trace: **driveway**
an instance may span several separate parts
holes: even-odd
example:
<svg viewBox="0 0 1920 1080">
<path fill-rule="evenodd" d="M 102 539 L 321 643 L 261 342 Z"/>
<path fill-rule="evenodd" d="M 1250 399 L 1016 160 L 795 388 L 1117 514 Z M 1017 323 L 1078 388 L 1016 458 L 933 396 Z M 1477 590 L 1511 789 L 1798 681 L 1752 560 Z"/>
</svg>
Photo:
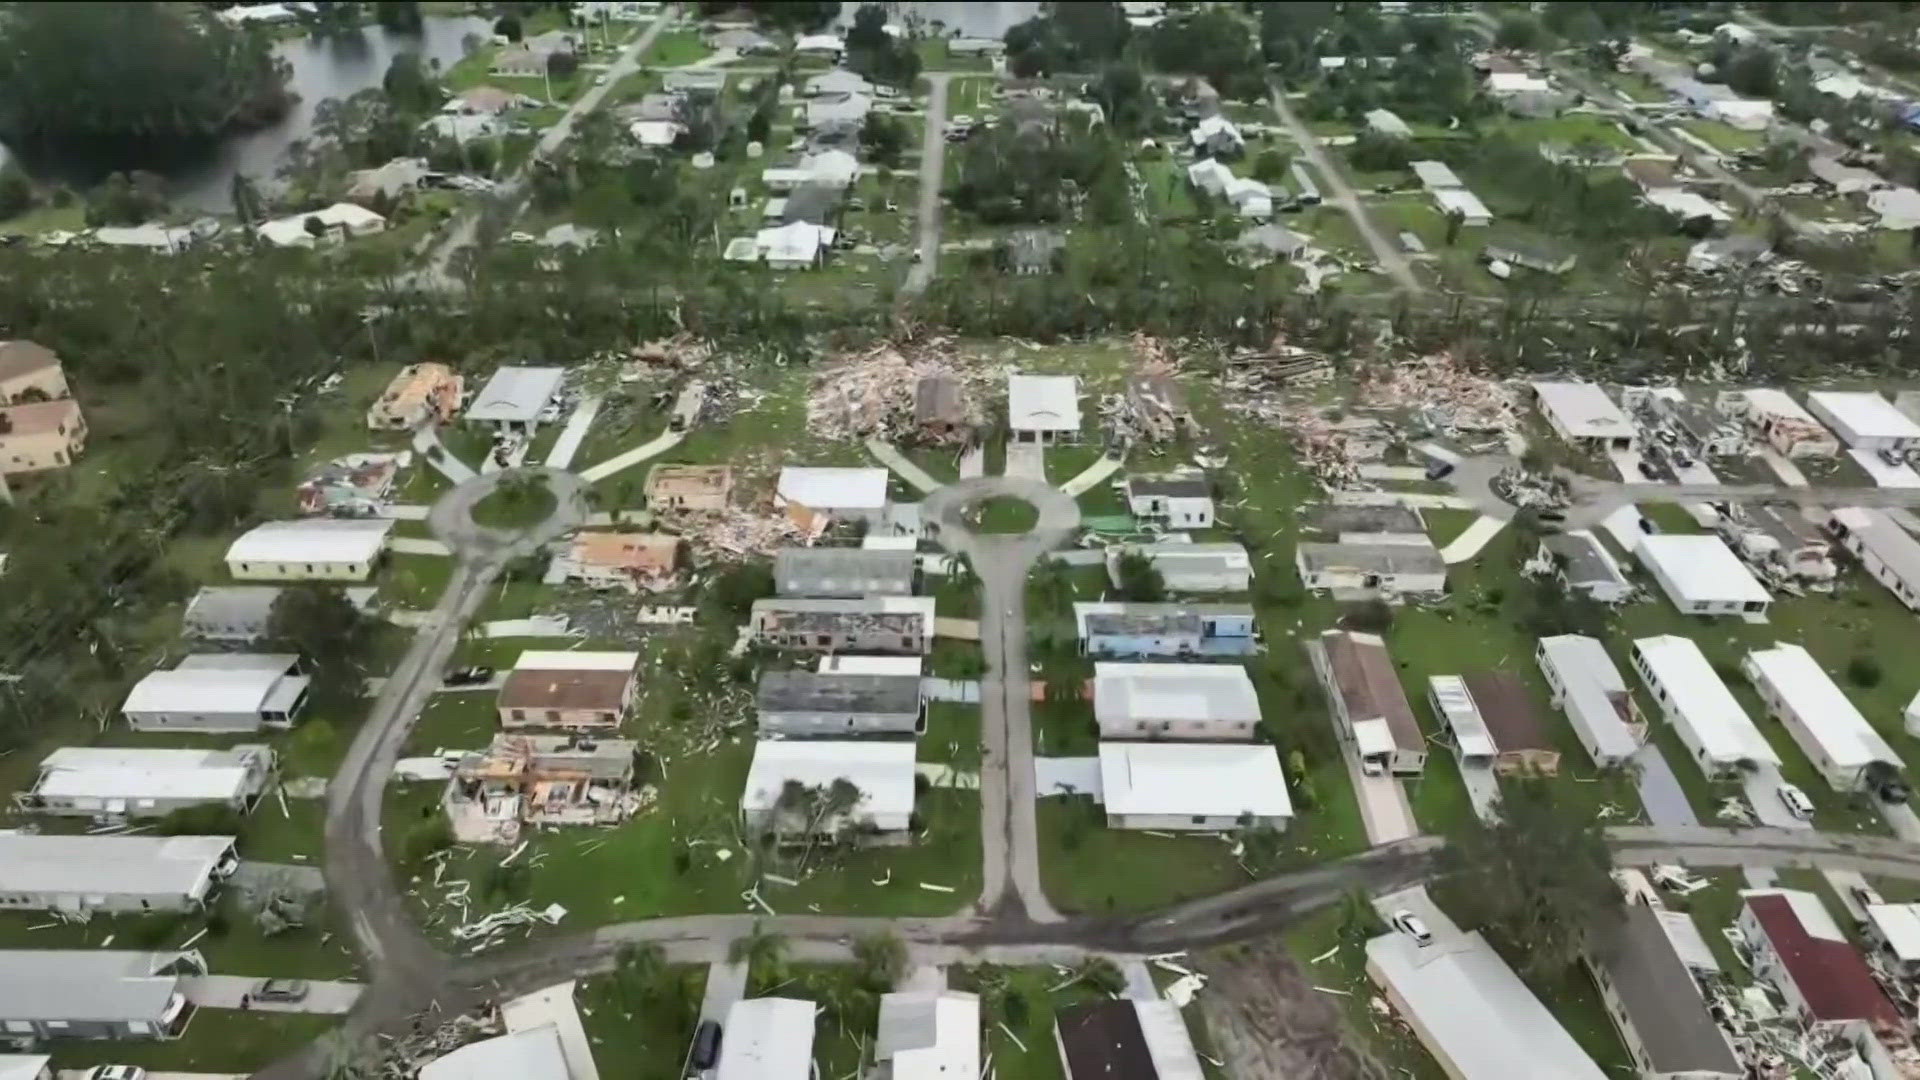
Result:
<svg viewBox="0 0 1920 1080">
<path fill-rule="evenodd" d="M 595 394 L 584 397 L 576 406 L 544 462 L 549 468 L 564 469 L 569 467 L 591 427 L 603 403 L 603 396 Z"/>
<path fill-rule="evenodd" d="M 1046 482 L 1044 448 L 1033 444 L 1021 444 L 1008 441 L 1005 454 L 1005 476 L 1012 478 L 1021 478 Z"/>
<path fill-rule="evenodd" d="M 1812 824 L 1791 814 L 1780 800 L 1779 791 L 1784 782 L 1776 766 L 1762 764 L 1756 772 L 1743 778 L 1742 787 L 1758 821 L 1765 826 L 1782 829 L 1809 831 L 1813 829 Z"/>
<path fill-rule="evenodd" d="M 1436 943 L 1459 936 L 1464 932 L 1432 901 L 1423 884 L 1381 894 L 1372 899 L 1373 906 L 1383 919 L 1390 919 L 1397 910 L 1410 912 L 1424 922 L 1433 935 Z"/>
<path fill-rule="evenodd" d="M 939 482 L 919 466 L 899 452 L 897 448 L 885 440 L 871 438 L 865 441 L 865 447 L 872 456 L 886 466 L 908 484 L 922 493 L 930 492 L 941 486 Z"/>
<path fill-rule="evenodd" d="M 1497 806 L 1500 800 L 1500 791 L 1496 775 L 1490 765 L 1464 762 L 1460 762 L 1460 773 L 1477 816 L 1485 823 L 1492 824 L 1499 820 Z"/>
<path fill-rule="evenodd" d="M 734 1003 L 744 998 L 749 974 L 747 963 L 734 964 L 723 961 L 710 963 L 700 1011 L 700 1019 L 724 1024 L 729 1010 Z"/>
<path fill-rule="evenodd" d="M 667 430 L 648 442 L 580 471 L 580 478 L 590 483 L 603 479 L 657 456 L 677 445 L 686 438 L 687 430 Z"/>
<path fill-rule="evenodd" d="M 1643 745 L 1635 754 L 1633 759 L 1639 770 L 1637 786 L 1649 820 L 1653 825 L 1672 826 L 1691 826 L 1700 824 L 1671 766 L 1658 746 L 1650 742 Z"/>
<path fill-rule="evenodd" d="M 473 468 L 453 456 L 439 440 L 437 429 L 429 425 L 416 430 L 411 444 L 426 463 L 440 472 L 451 482 L 458 484 L 473 480 L 477 474 Z"/>
<path fill-rule="evenodd" d="M 274 1002 L 251 999 L 246 1007 L 252 1011 L 340 1015 L 349 1012 L 364 989 L 363 984 L 353 982 L 309 980 L 305 999 L 295 1002 Z M 243 997 L 251 995 L 261 979 L 249 976 L 207 975 L 183 979 L 183 990 L 189 1001 L 203 1008 L 240 1009 Z"/>
</svg>

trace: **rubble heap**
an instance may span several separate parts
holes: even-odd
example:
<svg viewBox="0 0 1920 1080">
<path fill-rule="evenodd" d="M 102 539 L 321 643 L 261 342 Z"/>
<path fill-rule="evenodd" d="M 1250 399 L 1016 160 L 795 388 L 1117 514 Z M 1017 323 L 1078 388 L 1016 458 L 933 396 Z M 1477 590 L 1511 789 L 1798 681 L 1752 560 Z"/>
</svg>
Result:
<svg viewBox="0 0 1920 1080">
<path fill-rule="evenodd" d="M 1434 433 L 1467 443 L 1518 430 L 1525 405 L 1520 389 L 1469 370 L 1447 353 L 1441 352 L 1411 360 L 1398 359 L 1383 368 L 1371 369 L 1358 387 L 1358 405 L 1419 415 Z"/>
<path fill-rule="evenodd" d="M 811 434 L 836 441 L 871 438 L 894 440 L 947 442 L 964 440 L 968 431 L 985 425 L 983 403 L 990 373 L 956 363 L 946 350 L 946 339 L 939 339 L 912 347 L 911 357 L 890 343 L 829 360 L 815 375 L 808 399 L 808 423 Z M 946 380 L 960 387 L 959 402 L 966 422 L 924 426 L 916 420 L 916 393 L 923 380 Z"/>
</svg>

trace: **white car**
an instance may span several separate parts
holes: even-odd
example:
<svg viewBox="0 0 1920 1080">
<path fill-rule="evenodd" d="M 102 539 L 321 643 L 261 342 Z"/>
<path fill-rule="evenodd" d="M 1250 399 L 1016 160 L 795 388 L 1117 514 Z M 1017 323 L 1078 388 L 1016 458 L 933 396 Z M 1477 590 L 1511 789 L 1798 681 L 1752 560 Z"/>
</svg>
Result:
<svg viewBox="0 0 1920 1080">
<path fill-rule="evenodd" d="M 1412 938 L 1419 947 L 1431 945 L 1434 936 L 1421 919 L 1410 911 L 1400 910 L 1393 913 L 1390 920 L 1393 927 Z"/>
<path fill-rule="evenodd" d="M 1814 806 L 1804 791 L 1792 784 L 1782 783 L 1777 789 L 1779 800 L 1794 817 L 1803 821 L 1811 820 L 1814 814 Z"/>
</svg>

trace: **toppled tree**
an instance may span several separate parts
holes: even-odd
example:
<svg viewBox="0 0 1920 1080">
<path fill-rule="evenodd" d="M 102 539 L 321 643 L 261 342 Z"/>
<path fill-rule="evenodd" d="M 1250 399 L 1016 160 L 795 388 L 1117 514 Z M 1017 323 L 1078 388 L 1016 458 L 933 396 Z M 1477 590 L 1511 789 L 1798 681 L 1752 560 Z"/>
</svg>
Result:
<svg viewBox="0 0 1920 1080">
<path fill-rule="evenodd" d="M 1164 577 L 1148 556 L 1136 551 L 1129 551 L 1120 555 L 1117 564 L 1118 591 L 1124 600 L 1138 602 L 1157 602 L 1166 599 L 1166 588 Z"/>
<path fill-rule="evenodd" d="M 274 602 L 269 616 L 267 638 L 275 647 L 301 656 L 311 675 L 312 712 L 316 714 L 342 710 L 360 699 L 364 693 L 365 663 L 376 641 L 378 622 L 360 610 L 339 586 L 298 582 L 283 589 Z"/>
<path fill-rule="evenodd" d="M 860 981 L 864 987 L 875 992 L 889 992 L 905 972 L 907 965 L 906 947 L 899 937 L 891 933 L 882 932 L 857 938 L 853 945 L 854 957 L 860 971 Z"/>
</svg>

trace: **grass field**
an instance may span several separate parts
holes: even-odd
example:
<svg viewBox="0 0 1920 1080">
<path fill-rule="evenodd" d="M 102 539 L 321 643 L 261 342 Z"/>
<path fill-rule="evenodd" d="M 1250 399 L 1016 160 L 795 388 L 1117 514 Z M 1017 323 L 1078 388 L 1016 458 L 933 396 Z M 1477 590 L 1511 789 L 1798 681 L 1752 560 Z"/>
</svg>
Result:
<svg viewBox="0 0 1920 1080">
<path fill-rule="evenodd" d="M 654 996 L 624 990 L 616 977 L 607 974 L 582 980 L 575 994 L 597 1067 L 603 1075 L 631 1080 L 682 1080 L 681 1067 L 690 1045 L 708 969 L 698 964 L 670 967 L 662 985 L 654 988 Z"/>
<path fill-rule="evenodd" d="M 250 1074 L 302 1044 L 320 1037 L 337 1026 L 338 1017 L 290 1013 L 264 1013 L 239 1010 L 197 1009 L 183 1034 L 177 1040 L 79 1041 L 52 1044 L 53 1065 L 58 1069 L 74 1069 L 106 1063 L 137 1065 L 153 1070 L 226 1074 Z"/>
</svg>

